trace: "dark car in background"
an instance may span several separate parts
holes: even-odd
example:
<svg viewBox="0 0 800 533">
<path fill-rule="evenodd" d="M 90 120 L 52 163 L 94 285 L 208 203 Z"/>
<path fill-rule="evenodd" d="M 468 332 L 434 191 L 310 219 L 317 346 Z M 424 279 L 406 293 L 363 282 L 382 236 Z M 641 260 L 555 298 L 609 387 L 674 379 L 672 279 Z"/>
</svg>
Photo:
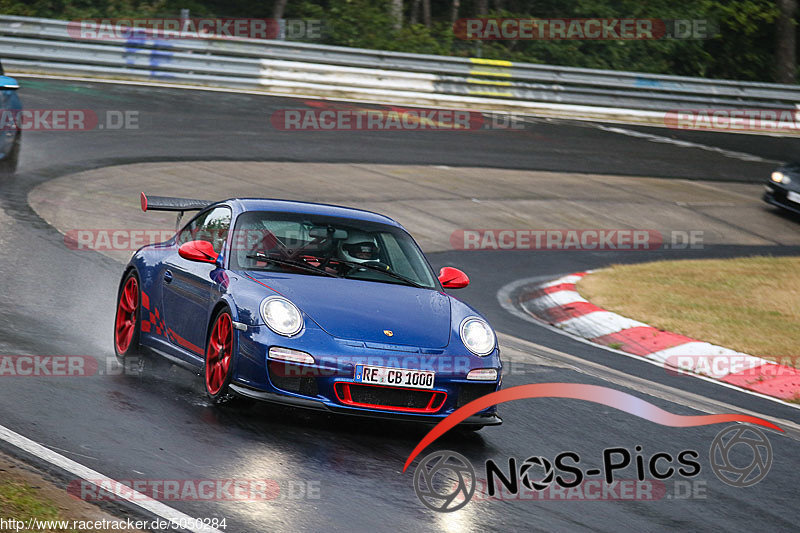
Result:
<svg viewBox="0 0 800 533">
<path fill-rule="evenodd" d="M 3 113 L 0 117 L 0 174 L 13 174 L 17 169 L 19 157 L 21 140 L 21 129 L 18 120 L 18 115 L 22 108 L 17 92 L 19 85 L 16 79 L 6 76 L 0 63 L 0 113 Z"/>
<path fill-rule="evenodd" d="M 769 203 L 792 212 L 796 214 L 800 214 L 800 162 L 793 162 L 782 165 L 772 172 L 762 199 Z"/>
</svg>

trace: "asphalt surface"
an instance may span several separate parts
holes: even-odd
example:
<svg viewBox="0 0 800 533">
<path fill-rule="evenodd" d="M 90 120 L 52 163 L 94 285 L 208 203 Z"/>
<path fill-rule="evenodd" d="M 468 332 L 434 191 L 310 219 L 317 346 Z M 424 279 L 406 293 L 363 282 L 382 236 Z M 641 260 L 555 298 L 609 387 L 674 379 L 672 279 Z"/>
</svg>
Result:
<svg viewBox="0 0 800 533">
<path fill-rule="evenodd" d="M 708 465 L 708 448 L 722 425 L 687 429 L 664 427 L 612 409 L 582 401 L 545 399 L 518 401 L 500 406 L 505 425 L 472 435 L 448 435 L 430 448 L 457 450 L 477 465 L 490 458 L 505 465 L 508 457 L 553 456 L 562 451 L 578 451 L 587 467 L 600 466 L 603 448 L 641 446 L 645 454 L 699 450 L 704 498 L 665 497 L 659 501 L 473 502 L 460 511 L 442 515 L 420 505 L 412 488 L 412 472 L 401 473 L 403 462 L 425 431 L 418 427 L 339 418 L 264 405 L 245 410 L 212 408 L 205 400 L 201 380 L 184 370 L 148 358 L 141 372 L 78 378 L 4 378 L 0 390 L 0 423 L 114 479 L 274 479 L 282 489 L 280 498 L 266 502 L 165 502 L 191 516 L 227 518 L 227 531 L 334 530 L 501 530 L 596 531 L 685 529 L 690 530 L 794 530 L 798 521 L 795 473 L 800 465 L 796 432 L 785 435 L 768 432 L 775 458 L 767 479 L 750 488 L 733 488 L 718 481 Z M 27 207 L 26 193 L 37 184 L 65 173 L 125 162 L 191 159 L 270 160 L 461 165 L 729 180 L 757 181 L 771 171 L 771 164 L 741 161 L 712 151 L 688 148 L 606 132 L 589 124 L 535 121 L 523 131 L 398 133 L 362 132 L 277 132 L 268 125 L 270 112 L 304 104 L 283 98 L 99 84 L 23 79 L 21 95 L 26 108 L 137 110 L 141 117 L 139 130 L 72 132 L 25 132 L 19 174 L 0 183 L 0 354 L 86 354 L 98 358 L 102 369 L 113 357 L 111 334 L 120 264 L 99 254 L 67 250 L 62 237 Z M 656 367 L 583 344 L 510 315 L 497 303 L 497 290 L 519 278 L 554 275 L 621 262 L 665 257 L 667 253 L 450 252 L 431 254 L 433 266 L 454 265 L 468 271 L 473 284 L 456 295 L 485 312 L 498 330 L 672 389 L 674 397 L 652 394 L 647 386 L 625 387 L 581 368 L 540 357 L 515 365 L 504 386 L 543 382 L 591 383 L 624 390 L 676 414 L 704 414 L 696 397 L 798 424 L 799 410 L 696 379 L 673 376 Z M 691 141 L 781 161 L 798 150 L 800 140 L 690 133 Z M 755 253 L 798 253 L 798 248 L 709 247 L 682 255 L 723 257 Z M 631 467 L 620 474 L 629 479 L 637 475 Z"/>
</svg>

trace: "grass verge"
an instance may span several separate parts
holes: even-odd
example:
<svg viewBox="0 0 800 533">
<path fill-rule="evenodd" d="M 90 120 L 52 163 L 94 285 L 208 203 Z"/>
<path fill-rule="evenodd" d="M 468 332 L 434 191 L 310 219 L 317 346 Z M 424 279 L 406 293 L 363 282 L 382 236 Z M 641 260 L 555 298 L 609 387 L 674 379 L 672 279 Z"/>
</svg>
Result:
<svg viewBox="0 0 800 533">
<path fill-rule="evenodd" d="M 144 533 L 139 530 L 128 528 L 124 518 L 116 517 L 89 503 L 73 496 L 18 459 L 0 453 L 0 521 L 0 532 L 20 530 L 20 521 L 25 524 L 22 530 L 34 533 L 83 533 L 87 531 L 83 525 L 90 520 L 95 527 L 91 533 Z M 38 521 L 38 525 L 27 530 L 28 521 L 32 519 Z M 106 520 L 107 527 L 103 527 L 96 522 Z M 11 520 L 16 521 L 11 525 Z"/>
<path fill-rule="evenodd" d="M 585 277 L 577 285 L 580 294 L 598 306 L 658 328 L 797 367 L 800 359 L 800 257 L 755 257 L 729 259 L 664 261 L 632 265 L 616 265 Z"/>
<path fill-rule="evenodd" d="M 46 521 L 51 522 L 64 520 L 64 517 L 57 506 L 41 494 L 39 490 L 25 482 L 13 480 L 0 479 L 0 508 L 4 519 L 12 518 L 26 522 L 32 518 L 41 522 Z M 59 533 L 78 533 L 73 529 L 58 529 Z M 36 528 L 35 531 L 48 532 L 52 529 L 42 529 Z"/>
</svg>

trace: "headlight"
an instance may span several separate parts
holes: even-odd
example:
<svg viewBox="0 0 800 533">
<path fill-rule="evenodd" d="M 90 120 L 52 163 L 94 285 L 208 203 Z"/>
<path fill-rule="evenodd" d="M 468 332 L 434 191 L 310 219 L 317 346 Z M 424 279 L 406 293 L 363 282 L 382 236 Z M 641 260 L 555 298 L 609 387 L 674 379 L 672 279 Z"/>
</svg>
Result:
<svg viewBox="0 0 800 533">
<path fill-rule="evenodd" d="M 787 184 L 791 183 L 791 178 L 780 171 L 776 171 L 771 174 L 771 179 L 773 182 Z"/>
<path fill-rule="evenodd" d="M 460 335 L 463 343 L 470 351 L 479 356 L 487 356 L 494 350 L 496 341 L 494 332 L 486 322 L 476 317 L 470 317 L 463 320 L 460 327 Z"/>
<path fill-rule="evenodd" d="M 292 336 L 300 332 L 303 327 L 303 318 L 298 308 L 291 301 L 279 296 L 270 296 L 262 301 L 260 308 L 262 318 L 270 329 L 279 334 L 285 336 Z"/>
</svg>

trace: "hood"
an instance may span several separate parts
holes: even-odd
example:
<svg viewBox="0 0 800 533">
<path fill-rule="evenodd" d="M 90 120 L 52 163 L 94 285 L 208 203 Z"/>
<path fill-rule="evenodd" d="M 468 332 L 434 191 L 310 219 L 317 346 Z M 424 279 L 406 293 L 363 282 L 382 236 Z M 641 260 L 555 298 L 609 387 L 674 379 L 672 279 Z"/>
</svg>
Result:
<svg viewBox="0 0 800 533">
<path fill-rule="evenodd" d="M 800 162 L 789 162 L 776 169 L 782 171 L 786 173 L 790 173 L 795 174 L 800 173 Z"/>
<path fill-rule="evenodd" d="M 248 275 L 262 282 L 289 299 L 331 336 L 340 338 L 370 342 L 416 346 L 426 348 L 442 348 L 448 345 L 451 331 L 451 313 L 449 297 L 435 290 L 418 288 L 404 285 L 346 279 L 257 271 L 249 271 Z M 390 330 L 393 336 L 386 335 L 383 330 Z"/>
<path fill-rule="evenodd" d="M 791 182 L 788 184 L 779 184 L 783 188 L 795 191 L 800 192 L 800 163 L 796 162 L 791 162 L 778 167 L 776 170 L 780 171 L 787 175 L 791 178 Z M 770 181 L 773 185 L 774 183 Z"/>
</svg>

